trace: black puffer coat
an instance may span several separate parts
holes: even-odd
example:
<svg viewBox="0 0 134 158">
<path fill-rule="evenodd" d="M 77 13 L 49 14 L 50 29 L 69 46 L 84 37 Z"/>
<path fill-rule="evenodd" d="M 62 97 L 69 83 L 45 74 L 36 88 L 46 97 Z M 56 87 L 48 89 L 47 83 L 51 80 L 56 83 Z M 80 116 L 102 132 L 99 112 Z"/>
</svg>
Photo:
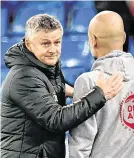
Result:
<svg viewBox="0 0 134 158">
<path fill-rule="evenodd" d="M 45 65 L 35 58 L 35 56 L 25 48 L 24 41 L 23 39 L 21 42 L 15 45 L 9 49 L 5 56 L 5 61 L 7 66 L 10 70 L 6 78 L 2 88 L 1 123 L 1 153 L 2 158 L 65 158 L 65 146 L 64 142 L 65 138 L 65 131 L 79 124 L 87 119 L 97 111 L 104 105 L 105 101 L 104 95 L 100 88 L 96 87 L 96 91 L 84 98 L 80 101 L 70 106 L 65 106 L 65 92 L 64 79 L 62 75 L 60 66 L 59 62 L 55 67 L 49 67 Z"/>
</svg>

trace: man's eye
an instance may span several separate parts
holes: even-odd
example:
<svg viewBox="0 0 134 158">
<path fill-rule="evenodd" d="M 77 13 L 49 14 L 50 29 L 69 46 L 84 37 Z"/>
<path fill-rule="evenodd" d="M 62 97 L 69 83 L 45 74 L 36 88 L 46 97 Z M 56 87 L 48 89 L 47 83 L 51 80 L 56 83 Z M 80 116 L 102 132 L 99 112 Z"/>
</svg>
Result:
<svg viewBox="0 0 134 158">
<path fill-rule="evenodd" d="M 47 46 L 51 45 L 50 44 L 49 42 L 45 42 L 43 43 L 42 44 L 42 45 Z"/>
<path fill-rule="evenodd" d="M 60 41 L 56 41 L 55 44 L 60 44 L 62 42 Z"/>
</svg>

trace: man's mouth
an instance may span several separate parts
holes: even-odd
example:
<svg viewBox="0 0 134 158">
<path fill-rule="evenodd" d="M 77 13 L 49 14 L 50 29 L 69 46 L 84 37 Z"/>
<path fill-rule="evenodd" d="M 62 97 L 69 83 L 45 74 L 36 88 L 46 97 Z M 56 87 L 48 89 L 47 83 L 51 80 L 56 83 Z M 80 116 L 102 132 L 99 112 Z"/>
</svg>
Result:
<svg viewBox="0 0 134 158">
<path fill-rule="evenodd" d="M 52 59 L 56 57 L 56 55 L 54 56 L 48 56 L 46 57 Z"/>
</svg>

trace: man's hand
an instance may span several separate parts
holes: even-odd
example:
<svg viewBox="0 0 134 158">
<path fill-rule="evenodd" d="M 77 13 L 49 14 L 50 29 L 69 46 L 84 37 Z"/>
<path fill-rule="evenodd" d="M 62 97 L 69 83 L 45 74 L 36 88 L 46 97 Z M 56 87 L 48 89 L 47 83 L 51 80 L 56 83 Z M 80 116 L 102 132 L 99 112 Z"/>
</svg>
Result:
<svg viewBox="0 0 134 158">
<path fill-rule="evenodd" d="M 110 77 L 108 79 L 104 79 L 104 74 L 101 72 L 99 76 L 99 78 L 97 82 L 96 81 L 97 86 L 101 88 L 103 90 L 106 100 L 108 100 L 112 98 L 117 95 L 117 94 L 121 89 L 123 85 L 123 75 L 119 72 L 114 74 Z"/>
<path fill-rule="evenodd" d="M 67 84 L 65 84 L 65 93 L 67 97 L 73 97 L 74 88 Z"/>
</svg>

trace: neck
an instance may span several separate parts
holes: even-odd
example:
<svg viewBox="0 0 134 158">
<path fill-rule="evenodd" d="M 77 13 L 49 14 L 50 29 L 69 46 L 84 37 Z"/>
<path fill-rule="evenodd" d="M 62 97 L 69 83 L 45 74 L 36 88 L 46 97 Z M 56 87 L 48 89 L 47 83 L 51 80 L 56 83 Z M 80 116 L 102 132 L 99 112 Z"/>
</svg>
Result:
<svg viewBox="0 0 134 158">
<path fill-rule="evenodd" d="M 103 48 L 99 50 L 98 54 L 98 58 L 102 57 L 108 54 L 112 51 L 117 50 L 123 51 L 123 47 L 115 47 L 111 48 L 107 49 L 109 48 Z"/>
</svg>

